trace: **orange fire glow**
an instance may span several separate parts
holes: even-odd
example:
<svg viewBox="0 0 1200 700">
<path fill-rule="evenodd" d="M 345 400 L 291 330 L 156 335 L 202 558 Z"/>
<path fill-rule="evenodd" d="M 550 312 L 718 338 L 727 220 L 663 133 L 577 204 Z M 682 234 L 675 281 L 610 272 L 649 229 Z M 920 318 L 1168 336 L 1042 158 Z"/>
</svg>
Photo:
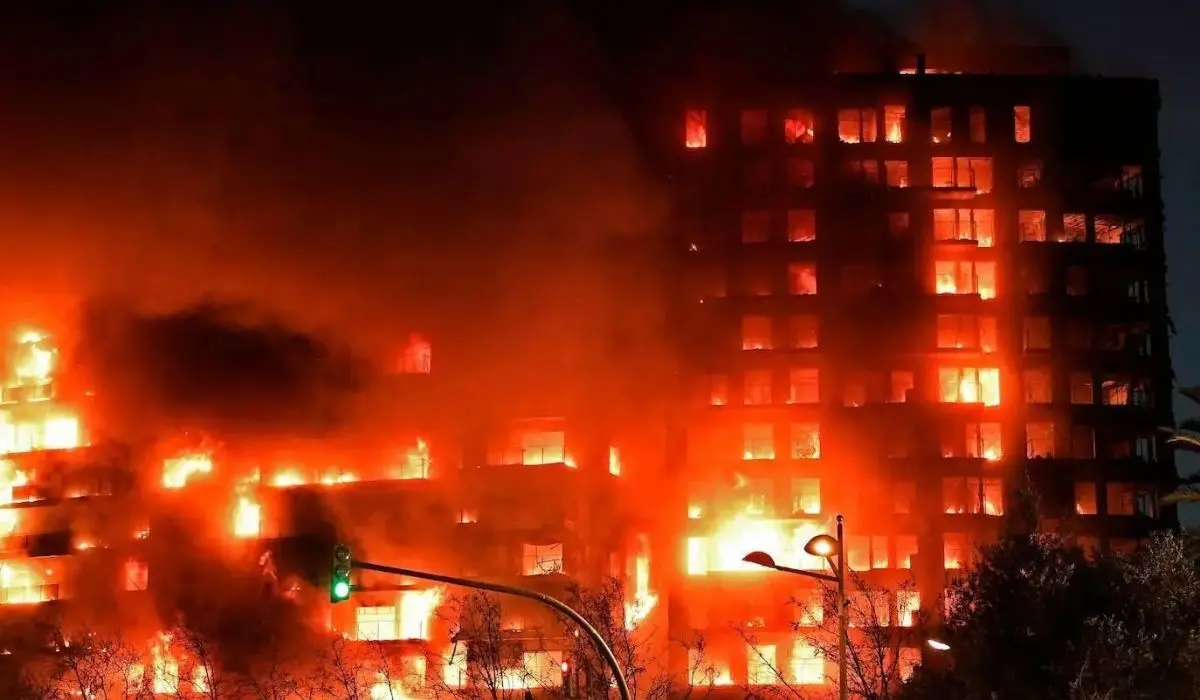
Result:
<svg viewBox="0 0 1200 700">
<path fill-rule="evenodd" d="M 262 507 L 255 498 L 252 489 L 254 484 L 258 483 L 258 473 L 257 472 L 237 485 L 237 499 L 234 512 L 233 527 L 234 536 L 243 539 L 260 537 L 262 527 Z"/>
<path fill-rule="evenodd" d="M 18 511 L 10 507 L 14 501 L 14 489 L 25 485 L 29 482 L 28 475 L 24 472 L 18 469 L 14 463 L 8 460 L 1 460 L 0 465 L 0 515 L 0 536 L 7 536 L 15 532 L 18 524 Z"/>
<path fill-rule="evenodd" d="M 179 690 L 179 661 L 171 653 L 170 644 L 172 639 L 169 634 L 160 632 L 151 646 L 152 668 L 152 682 L 153 692 L 157 694 L 176 694 Z"/>
<path fill-rule="evenodd" d="M 650 559 L 648 554 L 640 553 L 634 559 L 634 580 L 632 600 L 625 604 L 625 618 L 627 628 L 632 630 L 641 622 L 645 620 L 658 602 L 658 595 L 652 592 L 650 588 Z"/>
<path fill-rule="evenodd" d="M 213 471 L 213 462 L 211 454 L 204 452 L 192 452 L 164 460 L 162 483 L 165 488 L 174 489 L 183 488 L 194 475 L 209 474 Z"/>
<path fill-rule="evenodd" d="M 44 585 L 44 578 L 42 572 L 28 564 L 15 562 L 0 562 L 0 592 L 2 604 L 32 604 L 44 602 L 53 599 L 48 594 L 48 587 Z M 47 570 L 44 575 L 48 575 L 52 572 Z"/>
<path fill-rule="evenodd" d="M 400 639 L 414 639 L 429 640 L 431 623 L 434 618 L 434 613 L 442 600 L 443 592 L 440 587 L 416 591 L 417 590 L 403 591 L 400 595 L 399 605 L 400 619 Z"/>
<path fill-rule="evenodd" d="M 824 522 L 810 519 L 769 519 L 740 514 L 720 524 L 709 537 L 689 537 L 687 543 L 687 574 L 692 575 L 704 575 L 710 572 L 764 572 L 762 567 L 743 561 L 743 557 L 750 551 L 764 551 L 772 555 L 777 564 L 803 570 L 821 571 L 825 565 L 823 558 L 808 554 L 803 550 L 808 541 L 826 530 Z"/>
</svg>

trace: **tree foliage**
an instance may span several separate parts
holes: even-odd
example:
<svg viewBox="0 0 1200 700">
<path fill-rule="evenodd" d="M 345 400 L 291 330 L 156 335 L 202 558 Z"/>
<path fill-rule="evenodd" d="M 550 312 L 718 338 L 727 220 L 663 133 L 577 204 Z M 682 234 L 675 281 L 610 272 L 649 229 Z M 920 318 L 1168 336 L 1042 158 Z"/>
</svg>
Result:
<svg viewBox="0 0 1200 700">
<path fill-rule="evenodd" d="M 952 586 L 943 635 L 951 646 L 949 664 L 924 670 L 904 694 L 909 698 L 989 699 L 995 697 L 1017 697 L 1035 700 L 1079 700 L 1195 697 L 1200 686 L 1200 549 L 1193 538 L 1170 533 L 1157 535 L 1132 554 L 1104 554 L 1091 557 L 1052 534 L 1020 534 L 1009 531 L 997 543 L 982 550 L 979 564 Z"/>
</svg>

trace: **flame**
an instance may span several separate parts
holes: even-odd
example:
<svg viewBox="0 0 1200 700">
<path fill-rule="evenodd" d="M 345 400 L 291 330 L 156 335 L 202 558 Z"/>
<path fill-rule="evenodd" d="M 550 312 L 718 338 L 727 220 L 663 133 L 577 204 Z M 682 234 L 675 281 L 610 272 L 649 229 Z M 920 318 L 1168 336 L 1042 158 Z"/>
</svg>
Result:
<svg viewBox="0 0 1200 700">
<path fill-rule="evenodd" d="M 1 562 L 0 567 L 0 589 L 3 593 L 3 598 L 0 603 L 7 604 L 33 604 L 52 600 L 48 593 L 41 574 L 28 565 L 6 562 Z M 47 574 L 52 573 L 47 570 Z"/>
<path fill-rule="evenodd" d="M 414 447 L 405 451 L 403 463 L 392 471 L 392 478 L 405 480 L 412 479 L 429 479 L 429 468 L 431 463 L 429 447 L 424 439 L 418 438 Z"/>
<path fill-rule="evenodd" d="M 152 686 L 154 694 L 174 694 L 178 692 L 179 680 L 179 661 L 171 654 L 170 645 L 172 638 L 168 633 L 160 632 L 151 647 L 152 665 Z"/>
<path fill-rule="evenodd" d="M 619 448 L 610 445 L 608 452 L 608 469 L 610 474 L 616 476 L 620 476 L 622 471 L 622 462 Z"/>
<path fill-rule="evenodd" d="M 635 558 L 634 567 L 634 589 L 632 601 L 625 604 L 625 617 L 627 629 L 632 630 L 641 622 L 646 619 L 658 601 L 658 596 L 650 590 L 650 562 L 648 554 L 642 553 Z"/>
<path fill-rule="evenodd" d="M 903 133 L 901 124 L 897 121 L 892 121 L 887 126 L 885 137 L 887 142 L 892 143 L 901 143 L 903 139 Z"/>
<path fill-rule="evenodd" d="M 271 480 L 270 485 L 277 488 L 288 488 L 306 484 L 308 481 L 298 469 L 294 468 L 288 468 L 277 472 Z"/>
<path fill-rule="evenodd" d="M 764 551 L 772 555 L 778 564 L 796 569 L 818 571 L 824 568 L 824 561 L 805 552 L 804 547 L 811 538 L 823 532 L 825 528 L 821 521 L 810 519 L 777 520 L 761 518 L 742 513 L 725 521 L 708 538 L 692 537 L 687 540 L 687 575 L 704 575 L 711 571 L 736 572 L 754 571 L 763 572 L 763 568 L 741 560 L 748 551 Z"/>
<path fill-rule="evenodd" d="M 400 638 L 430 640 L 430 625 L 435 611 L 442 599 L 442 588 L 431 588 L 418 591 L 414 590 L 404 591 L 400 594 L 399 606 L 400 610 Z"/>
<path fill-rule="evenodd" d="M 353 474 L 339 469 L 327 472 L 320 477 L 319 482 L 324 485 L 330 485 L 350 483 L 358 481 L 358 477 Z"/>
<path fill-rule="evenodd" d="M 187 453 L 164 461 L 162 483 L 165 488 L 176 489 L 184 487 L 193 475 L 208 474 L 213 471 L 213 462 L 211 454 L 204 452 Z"/>
<path fill-rule="evenodd" d="M 406 693 L 402 682 L 398 680 L 394 680 L 389 683 L 386 674 L 377 671 L 376 676 L 376 682 L 372 684 L 369 690 L 369 694 L 370 700 L 414 700 L 411 696 Z"/>
<path fill-rule="evenodd" d="M 41 384 L 50 381 L 57 364 L 57 349 L 48 346 L 48 336 L 38 331 L 26 331 L 18 334 L 16 342 L 17 346 L 12 369 L 12 378 L 14 385 Z"/>
</svg>

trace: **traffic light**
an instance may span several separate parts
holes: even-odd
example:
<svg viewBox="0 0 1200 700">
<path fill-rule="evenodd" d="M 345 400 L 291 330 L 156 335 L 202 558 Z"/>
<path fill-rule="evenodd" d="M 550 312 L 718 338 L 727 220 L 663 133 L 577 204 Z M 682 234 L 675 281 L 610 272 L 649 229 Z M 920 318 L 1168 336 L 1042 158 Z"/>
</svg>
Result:
<svg viewBox="0 0 1200 700">
<path fill-rule="evenodd" d="M 331 603 L 343 602 L 349 598 L 352 588 L 350 580 L 351 572 L 351 553 L 349 547 L 343 544 L 338 544 L 334 551 L 334 558 L 330 588 L 330 595 Z"/>
</svg>

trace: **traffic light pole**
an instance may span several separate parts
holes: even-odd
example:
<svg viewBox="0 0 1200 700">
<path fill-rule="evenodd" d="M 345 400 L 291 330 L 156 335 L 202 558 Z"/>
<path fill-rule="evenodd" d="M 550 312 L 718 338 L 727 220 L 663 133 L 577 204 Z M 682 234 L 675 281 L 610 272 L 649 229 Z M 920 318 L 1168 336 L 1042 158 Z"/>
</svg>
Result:
<svg viewBox="0 0 1200 700">
<path fill-rule="evenodd" d="M 548 606 L 569 618 L 585 632 L 614 674 L 614 679 L 620 700 L 631 700 L 627 682 L 613 651 L 594 627 L 579 613 L 556 598 L 531 590 L 494 583 L 450 576 L 415 570 L 387 566 L 363 561 L 353 560 L 351 564 L 352 568 L 367 570 L 475 589 L 516 596 L 536 601 Z"/>
</svg>

